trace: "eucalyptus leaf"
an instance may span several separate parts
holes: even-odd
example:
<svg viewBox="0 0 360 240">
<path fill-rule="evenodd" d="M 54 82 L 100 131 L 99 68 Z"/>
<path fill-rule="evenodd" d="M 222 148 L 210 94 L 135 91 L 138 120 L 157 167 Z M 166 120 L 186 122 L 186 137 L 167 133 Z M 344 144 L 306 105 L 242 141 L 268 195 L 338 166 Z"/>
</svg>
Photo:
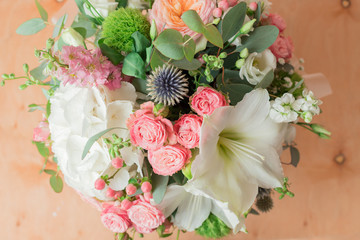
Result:
<svg viewBox="0 0 360 240">
<path fill-rule="evenodd" d="M 124 56 L 120 54 L 120 53 L 103 43 L 102 42 L 99 46 L 103 55 L 107 57 L 114 65 L 118 65 L 124 58 Z"/>
<path fill-rule="evenodd" d="M 195 59 L 192 59 L 192 61 L 188 61 L 188 60 L 184 58 L 184 59 L 176 61 L 172 61 L 171 64 L 179 68 L 184 70 L 188 70 L 191 71 L 196 70 L 200 68 L 202 64 L 199 60 Z"/>
<path fill-rule="evenodd" d="M 146 83 L 147 85 L 147 81 L 142 79 L 136 78 L 134 78 L 132 82 L 132 84 L 135 88 L 137 92 L 142 92 L 140 93 L 148 94 L 147 88 Z"/>
<path fill-rule="evenodd" d="M 250 86 L 245 84 L 227 84 L 225 85 L 221 85 L 220 88 L 221 91 L 229 96 L 230 102 L 231 105 L 235 105 L 242 100 L 246 93 L 248 93 L 252 91 L 254 89 Z"/>
<path fill-rule="evenodd" d="M 160 204 L 165 194 L 167 186 L 169 180 L 169 176 L 164 176 L 153 173 L 151 180 L 152 179 L 153 198 L 156 204 Z"/>
<path fill-rule="evenodd" d="M 220 48 L 223 48 L 223 40 L 221 34 L 218 30 L 214 25 L 209 25 L 205 27 L 204 35 L 209 42 Z"/>
<path fill-rule="evenodd" d="M 62 30 L 63 29 L 67 19 L 68 15 L 66 14 L 65 14 L 60 18 L 59 18 L 54 28 L 53 32 L 52 37 L 55 38 L 59 36 Z M 61 51 L 61 48 L 60 49 Z"/>
<path fill-rule="evenodd" d="M 52 188 L 56 193 L 60 193 L 63 189 L 63 182 L 61 178 L 62 177 L 56 176 L 58 175 L 54 175 L 50 177 L 50 184 Z"/>
<path fill-rule="evenodd" d="M 77 32 L 85 39 L 87 35 L 87 30 L 85 28 L 81 27 L 74 27 L 73 29 Z"/>
<path fill-rule="evenodd" d="M 292 166 L 297 167 L 298 164 L 300 160 L 300 153 L 298 149 L 293 146 L 290 146 L 291 161 L 291 165 L 294 165 Z"/>
<path fill-rule="evenodd" d="M 224 17 L 221 23 L 221 32 L 224 43 L 225 42 L 238 33 L 243 24 L 246 15 L 247 7 L 246 3 L 245 2 L 241 2 L 229 10 L 227 14 Z"/>
<path fill-rule="evenodd" d="M 38 1 L 39 0 L 35 0 L 36 5 L 41 17 L 44 21 L 48 21 L 48 14 L 44 8 L 42 7 Z"/>
<path fill-rule="evenodd" d="M 46 118 L 49 118 L 51 111 L 51 104 L 50 100 L 48 100 L 46 106 L 46 114 L 45 112 Z"/>
<path fill-rule="evenodd" d="M 155 48 L 151 57 L 150 64 L 152 70 L 155 70 L 157 67 L 162 66 L 166 63 L 168 62 L 169 58 L 168 58 L 163 55 L 156 49 Z"/>
<path fill-rule="evenodd" d="M 42 110 L 40 111 L 46 110 L 44 108 L 36 104 L 32 104 L 28 105 L 29 110 L 27 111 L 32 112 L 33 112 L 37 110 Z"/>
<path fill-rule="evenodd" d="M 47 67 L 47 63 L 45 62 L 44 62 L 40 64 L 41 65 L 35 68 L 30 71 L 30 75 L 34 77 L 37 80 L 44 81 L 48 76 L 49 75 L 44 75 L 43 72 L 46 67 Z"/>
<path fill-rule="evenodd" d="M 44 172 L 50 175 L 56 175 L 57 172 L 53 170 L 49 169 L 44 169 Z"/>
<path fill-rule="evenodd" d="M 241 79 L 239 75 L 239 71 L 235 70 L 225 69 L 224 74 L 224 81 L 222 78 L 222 74 L 219 75 L 217 79 L 217 83 L 218 85 L 225 84 L 245 84 L 250 86 L 247 80 L 243 79 Z"/>
<path fill-rule="evenodd" d="M 84 159 L 94 143 L 101 137 L 107 133 L 115 129 L 124 129 L 119 127 L 113 127 L 115 128 L 110 128 L 102 131 L 89 138 L 83 150 L 82 155 L 82 160 Z"/>
<path fill-rule="evenodd" d="M 80 13 L 77 17 L 75 21 L 72 23 L 71 27 L 75 29 L 76 28 L 80 27 L 86 29 L 86 34 L 85 38 L 88 38 L 92 36 L 96 33 L 97 29 L 95 24 L 88 19 L 87 17 Z"/>
<path fill-rule="evenodd" d="M 162 32 L 161 32 L 154 42 L 155 47 L 165 56 L 171 58 L 171 59 L 180 60 L 184 58 L 183 45 L 184 42 L 181 33 L 173 29 L 166 29 Z"/>
<path fill-rule="evenodd" d="M 37 149 L 40 154 L 41 155 L 46 158 L 49 156 L 49 150 L 47 146 L 46 146 L 44 142 L 34 142 L 36 141 L 32 142 L 36 145 Z"/>
<path fill-rule="evenodd" d="M 274 71 L 272 70 L 270 70 L 264 77 L 262 81 L 261 82 L 257 84 L 255 88 L 261 88 L 265 89 L 270 86 L 274 79 Z"/>
<path fill-rule="evenodd" d="M 279 30 L 277 27 L 270 25 L 266 25 L 268 26 L 262 26 L 255 28 L 256 29 L 252 32 L 251 32 L 249 36 L 246 36 L 242 38 L 242 45 L 236 48 L 235 52 L 240 52 L 247 47 L 250 53 L 254 52 L 258 52 L 258 53 L 262 52 L 273 44 L 277 38 L 279 34 Z"/>
<path fill-rule="evenodd" d="M 255 14 L 256 21 L 254 25 L 255 26 L 257 26 L 259 23 L 261 18 L 262 8 L 260 0 L 257 4 L 257 8 Z"/>
<path fill-rule="evenodd" d="M 27 21 L 22 24 L 16 29 L 16 33 L 22 35 L 31 35 L 36 33 L 42 30 L 46 27 L 46 25 L 43 19 L 39 18 L 34 18 Z"/>
<path fill-rule="evenodd" d="M 125 57 L 123 65 L 122 71 L 125 75 L 132 76 L 143 79 L 146 79 L 145 68 L 145 64 L 143 60 L 139 54 L 134 52 L 131 52 Z"/>
<path fill-rule="evenodd" d="M 183 48 L 185 57 L 190 63 L 194 58 L 196 46 L 195 42 L 189 35 L 185 35 L 184 38 L 184 46 Z"/>
<path fill-rule="evenodd" d="M 146 48 L 150 47 L 151 44 L 149 40 L 142 34 L 138 31 L 136 31 L 130 36 L 132 37 L 134 41 L 135 51 L 138 53 L 140 53 L 146 50 Z"/>
<path fill-rule="evenodd" d="M 199 33 L 204 33 L 206 30 L 205 25 L 202 20 L 198 14 L 195 10 L 188 10 L 182 14 L 181 18 L 186 25 L 193 31 Z"/>
</svg>

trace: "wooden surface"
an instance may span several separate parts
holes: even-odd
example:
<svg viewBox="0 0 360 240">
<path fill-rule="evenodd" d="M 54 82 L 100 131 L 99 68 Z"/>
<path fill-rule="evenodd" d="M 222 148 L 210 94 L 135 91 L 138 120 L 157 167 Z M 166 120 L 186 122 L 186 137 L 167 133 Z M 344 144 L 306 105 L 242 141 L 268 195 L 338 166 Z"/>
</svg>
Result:
<svg viewBox="0 0 360 240">
<path fill-rule="evenodd" d="M 301 154 L 301 161 L 297 169 L 285 166 L 285 172 L 292 183 L 291 189 L 297 194 L 293 199 L 287 198 L 275 202 L 275 209 L 269 213 L 258 216 L 250 216 L 247 221 L 248 235 L 242 234 L 226 239 L 261 239 L 265 240 L 286 239 L 360 239 L 359 216 L 360 178 L 360 117 L 360 70 L 359 66 L 360 50 L 360 2 L 353 0 L 351 8 L 343 10 L 339 0 L 273 0 L 273 11 L 283 15 L 288 24 L 287 35 L 291 35 L 295 43 L 296 57 L 305 59 L 305 71 L 309 73 L 322 72 L 327 76 L 333 89 L 333 94 L 325 98 L 322 106 L 323 114 L 314 120 L 324 125 L 333 132 L 333 138 L 329 140 L 321 140 L 311 133 L 304 131 L 298 131 L 297 141 Z M 6 88 L 0 88 L 0 204 L 2 208 L 0 216 L 0 239 L 9 240 L 27 239 L 32 240 L 82 240 L 113 239 L 111 234 L 101 224 L 98 212 L 80 200 L 74 191 L 66 186 L 62 194 L 53 193 L 48 183 L 48 175 L 38 174 L 42 161 L 31 141 L 33 127 L 41 120 L 41 114 L 27 113 L 27 105 L 31 103 L 41 103 L 45 101 L 40 89 L 32 88 L 25 91 L 18 90 L 19 82 L 8 82 Z M 36 59 L 33 55 L 34 47 L 42 48 L 52 31 L 44 31 L 34 36 L 19 36 L 15 34 L 16 27 L 26 20 L 38 16 L 34 2 L 30 0 L 0 0 L 0 17 L 2 25 L 0 39 L 0 73 L 22 73 L 22 63 L 27 62 L 32 67 L 36 66 Z M 40 0 L 49 13 L 52 17 L 64 4 L 53 0 Z M 344 165 L 339 165 L 334 162 L 334 156 L 343 153 L 346 159 Z M 191 233 L 182 235 L 183 239 L 202 239 Z M 156 233 L 144 239 L 157 239 Z M 289 152 L 285 152 L 283 161 L 287 161 Z"/>
</svg>

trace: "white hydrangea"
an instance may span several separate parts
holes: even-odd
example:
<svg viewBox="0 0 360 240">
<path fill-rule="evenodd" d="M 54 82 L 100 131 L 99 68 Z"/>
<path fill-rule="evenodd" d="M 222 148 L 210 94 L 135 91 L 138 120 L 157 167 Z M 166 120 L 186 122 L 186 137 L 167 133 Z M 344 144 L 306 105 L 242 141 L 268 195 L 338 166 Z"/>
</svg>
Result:
<svg viewBox="0 0 360 240">
<path fill-rule="evenodd" d="M 300 109 L 303 102 L 295 99 L 293 95 L 289 93 L 285 93 L 282 97 L 278 98 L 277 98 L 273 101 L 271 101 L 271 108 L 269 114 L 270 118 L 276 122 L 280 123 L 283 122 L 293 122 L 297 120 Z"/>
<path fill-rule="evenodd" d="M 256 52 L 250 54 L 241 68 L 239 73 L 240 77 L 240 78 L 245 79 L 251 84 L 255 85 L 261 82 L 265 76 L 268 72 L 275 69 L 276 67 L 276 58 L 269 49 L 266 49 L 266 50 L 260 53 L 256 53 Z"/>
</svg>

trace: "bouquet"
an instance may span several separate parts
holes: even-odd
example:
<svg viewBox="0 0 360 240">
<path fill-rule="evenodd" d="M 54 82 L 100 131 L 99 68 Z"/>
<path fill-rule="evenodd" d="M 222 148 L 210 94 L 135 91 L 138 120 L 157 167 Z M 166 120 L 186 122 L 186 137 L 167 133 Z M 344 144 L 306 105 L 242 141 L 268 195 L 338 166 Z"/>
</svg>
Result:
<svg viewBox="0 0 360 240">
<path fill-rule="evenodd" d="M 116 239 L 133 239 L 131 232 L 142 235 L 156 230 L 161 238 L 169 236 L 175 231 L 194 231 L 204 237 L 215 238 L 246 231 L 245 224 L 246 215 L 269 211 L 273 207 L 272 196 L 277 191 L 279 198 L 295 196 L 289 189 L 289 180 L 284 174 L 281 164 L 291 164 L 296 167 L 299 161 L 299 153 L 294 142 L 296 124 L 326 139 L 331 134 L 320 125 L 312 123 L 313 117 L 320 114 L 321 101 L 307 88 L 301 75 L 303 60 L 292 62 L 293 42 L 285 35 L 286 24 L 282 17 L 269 12 L 271 3 L 266 0 L 256 2 L 232 0 L 146 0 L 75 0 L 80 11 L 71 24 L 66 14 L 59 19 L 53 27 L 53 36 L 47 40 L 45 48 L 34 51 L 41 64 L 32 70 L 24 63 L 24 77 L 17 77 L 13 74 L 2 74 L 1 86 L 8 80 L 25 78 L 20 90 L 33 85 L 42 87 L 48 103 L 29 105 L 30 111 L 44 110 L 43 119 L 34 130 L 33 141 L 45 161 L 41 171 L 50 175 L 50 183 L 55 192 L 62 192 L 63 180 L 86 201 L 96 208 L 105 227 L 114 233 Z M 24 35 L 35 34 L 49 25 L 47 11 L 35 0 L 41 17 L 28 20 L 17 29 L 17 33 Z M 279 156 L 287 148 L 291 153 L 291 163 L 282 163 Z M 53 168 L 50 162 L 57 164 L 57 168 Z"/>
</svg>

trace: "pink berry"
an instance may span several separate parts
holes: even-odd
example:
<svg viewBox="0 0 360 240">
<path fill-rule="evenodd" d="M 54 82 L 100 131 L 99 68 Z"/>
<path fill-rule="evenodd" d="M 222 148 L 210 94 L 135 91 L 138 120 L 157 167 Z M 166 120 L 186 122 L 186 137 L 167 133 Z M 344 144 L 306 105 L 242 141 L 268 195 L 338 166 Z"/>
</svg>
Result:
<svg viewBox="0 0 360 240">
<path fill-rule="evenodd" d="M 222 9 L 224 11 L 228 10 L 229 6 L 229 2 L 228 4 L 227 0 L 223 0 L 218 3 L 218 8 Z"/>
<path fill-rule="evenodd" d="M 253 11 L 256 11 L 258 6 L 256 2 L 251 2 L 249 5 L 249 9 Z"/>
<path fill-rule="evenodd" d="M 213 11 L 213 16 L 216 18 L 220 18 L 222 15 L 222 10 L 219 8 L 215 8 Z"/>
<path fill-rule="evenodd" d="M 144 197 L 145 201 L 150 202 L 150 201 L 153 197 L 153 196 L 150 192 L 146 192 L 145 194 L 144 192 Z"/>
<path fill-rule="evenodd" d="M 238 0 L 228 0 L 229 6 L 231 7 L 235 6 L 238 2 Z"/>
<path fill-rule="evenodd" d="M 109 187 L 106 192 L 106 196 L 109 198 L 114 198 L 116 193 L 116 191 L 115 191 Z"/>
<path fill-rule="evenodd" d="M 132 202 L 127 199 L 124 199 L 121 203 L 121 209 L 126 210 L 127 210 L 132 206 Z"/>
<path fill-rule="evenodd" d="M 113 159 L 112 162 L 112 166 L 117 169 L 121 168 L 123 165 L 123 161 L 124 163 L 123 159 L 119 158 L 121 157 L 117 157 Z"/>
<path fill-rule="evenodd" d="M 127 184 L 126 191 L 127 195 L 132 195 L 136 193 L 137 189 L 133 184 L 129 184 L 128 186 Z"/>
<path fill-rule="evenodd" d="M 152 187 L 151 183 L 146 181 L 146 182 L 143 183 L 141 187 L 141 190 L 145 193 L 151 192 L 152 188 Z"/>
<path fill-rule="evenodd" d="M 106 184 L 104 180 L 100 178 L 96 180 L 95 183 L 95 189 L 99 190 L 103 190 L 104 189 Z"/>
<path fill-rule="evenodd" d="M 119 192 L 115 192 L 114 197 L 116 199 L 121 198 L 123 196 L 123 192 L 121 191 L 117 191 Z"/>
</svg>

